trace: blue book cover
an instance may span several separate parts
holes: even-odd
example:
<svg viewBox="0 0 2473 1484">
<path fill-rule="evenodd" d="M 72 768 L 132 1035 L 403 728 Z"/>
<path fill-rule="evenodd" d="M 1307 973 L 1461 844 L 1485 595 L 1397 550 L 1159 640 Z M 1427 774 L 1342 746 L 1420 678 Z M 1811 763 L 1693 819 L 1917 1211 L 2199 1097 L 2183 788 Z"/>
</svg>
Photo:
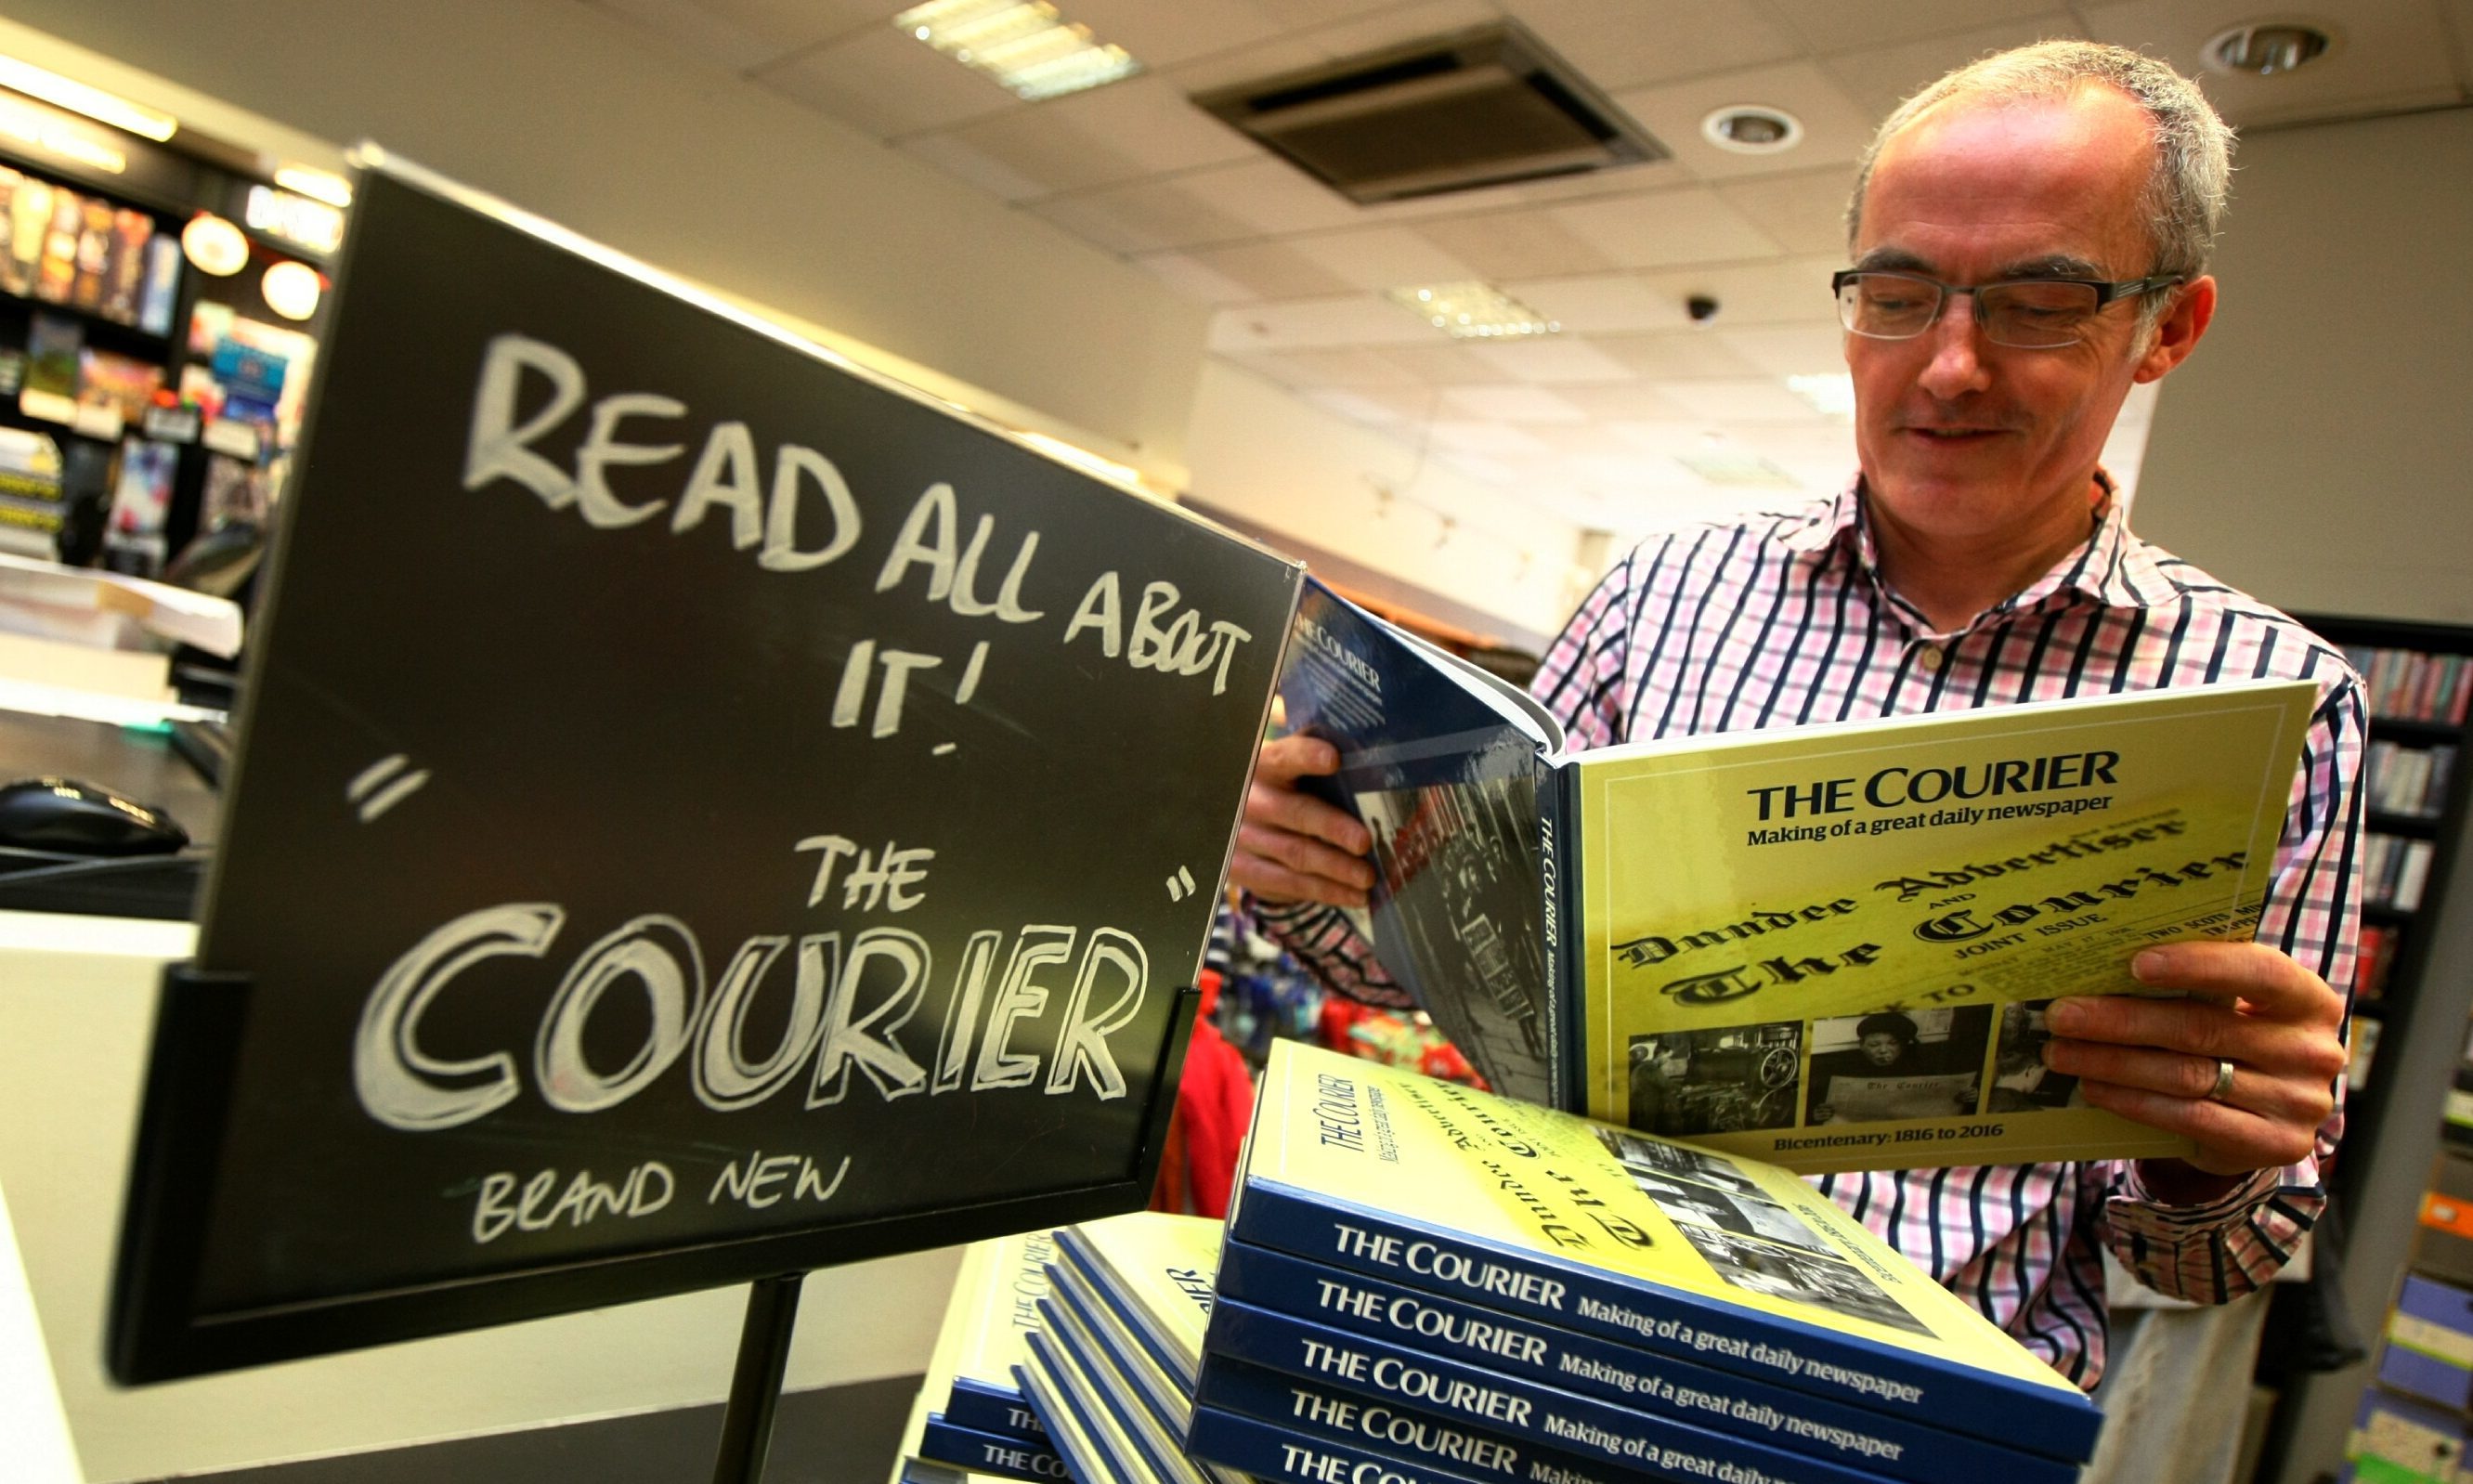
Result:
<svg viewBox="0 0 2473 1484">
<path fill-rule="evenodd" d="M 1789 1452 L 1783 1448 L 1680 1422 L 1648 1417 L 1569 1392 L 1515 1379 L 1434 1355 L 1222 1299 L 1214 1308 L 1198 1407 L 1212 1398 L 1213 1365 L 1230 1358 L 1319 1382 L 1366 1400 L 1379 1400 L 1542 1448 L 1597 1459 L 1600 1469 L 1658 1470 L 1692 1477 L 1741 1479 L 1745 1484 L 1881 1484 L 1882 1475 Z M 1452 1465 L 1465 1474 L 1470 1465 Z"/>
<path fill-rule="evenodd" d="M 1701 1425 L 1919 1484 L 1975 1484 L 1997 1477 L 2013 1484 L 2073 1484 L 2077 1471 L 2070 1464 L 1616 1342 L 1512 1318 L 1499 1312 L 1233 1241 L 1223 1247 L 1216 1288 L 1222 1297 L 1611 1402 L 1617 1406 Z"/>
<path fill-rule="evenodd" d="M 1049 1444 L 1029 1442 L 1017 1435 L 988 1433 L 951 1424 L 942 1413 L 931 1413 L 923 1430 L 917 1456 L 929 1461 L 949 1464 L 974 1472 L 1017 1479 L 1043 1480 L 1067 1477 L 1063 1464 Z"/>
<path fill-rule="evenodd" d="M 1215 1354 L 1207 1361 L 1196 1405 L 1254 1418 L 1324 1441 L 1360 1448 L 1419 1468 L 1441 1468 L 1496 1484 L 1519 1484 L 1535 1478 L 1552 1478 L 1564 1484 L 1633 1484 L 1640 1476 L 1637 1464 L 1586 1456 L 1481 1428 Z"/>
<path fill-rule="evenodd" d="M 1050 1301 L 1060 1306 L 1101 1350 L 1115 1375 L 1144 1406 L 1169 1436 L 1181 1438 L 1190 1418 L 1191 1390 L 1164 1367 L 1111 1304 L 1066 1264 L 1057 1265 Z"/>
<path fill-rule="evenodd" d="M 1197 1407 L 1188 1447 L 1193 1455 L 1275 1484 L 1483 1484 L 1476 1474 L 1423 1466 L 1410 1468 L 1390 1457 L 1355 1445 L 1300 1436 L 1292 1429 L 1215 1408 Z M 1574 1480 L 1544 1472 L 1533 1476 L 1537 1484 L 1580 1484 Z M 1643 1473 L 1643 1480 L 1658 1477 Z"/>
<path fill-rule="evenodd" d="M 1777 1167 L 1669 1141 L 1282 1041 L 1263 1076 L 1227 1232 L 1237 1240 L 1929 1425 L 2075 1462 L 2090 1456 L 2101 1416 L 2081 1393 L 1809 1185 Z"/>
</svg>

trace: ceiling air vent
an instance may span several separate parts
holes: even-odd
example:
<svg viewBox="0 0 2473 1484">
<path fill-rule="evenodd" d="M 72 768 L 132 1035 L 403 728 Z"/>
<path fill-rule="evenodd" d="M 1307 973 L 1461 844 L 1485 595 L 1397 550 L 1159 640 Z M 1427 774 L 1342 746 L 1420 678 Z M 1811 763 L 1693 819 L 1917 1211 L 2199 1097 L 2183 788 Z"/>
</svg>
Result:
<svg viewBox="0 0 2473 1484">
<path fill-rule="evenodd" d="M 1570 67 L 1519 26 L 1501 23 L 1199 95 L 1193 102 L 1357 203 L 1370 203 L 1665 158 L 1667 152 Z"/>
</svg>

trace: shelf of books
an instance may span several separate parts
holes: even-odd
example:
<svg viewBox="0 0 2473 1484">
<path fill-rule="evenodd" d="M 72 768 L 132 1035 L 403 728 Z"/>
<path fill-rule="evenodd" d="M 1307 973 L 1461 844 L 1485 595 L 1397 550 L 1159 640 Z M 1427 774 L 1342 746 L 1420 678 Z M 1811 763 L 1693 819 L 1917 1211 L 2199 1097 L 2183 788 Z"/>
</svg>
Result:
<svg viewBox="0 0 2473 1484">
<path fill-rule="evenodd" d="M 2366 682 L 2370 725 L 2365 777 L 2361 937 L 2356 971 L 2346 1165 L 2340 1168 L 2339 1188 L 2356 1207 L 2356 1225 L 2395 1219 L 2365 1204 L 2381 1148 L 2398 1144 L 2380 1131 L 2436 1117 L 2440 1139 L 2385 1314 L 2361 1314 L 2374 1356 L 2345 1448 L 2345 1484 L 2456 1479 L 2473 1432 L 2473 1026 L 2431 1021 L 2448 998 L 2450 968 L 2435 955 L 2437 915 L 2465 826 L 2468 789 L 2462 756 L 2473 702 L 2473 629 L 2317 616 L 2305 621 L 2342 648 Z M 2401 1047 L 2415 1030 L 2447 1034 L 2462 1058 L 2450 1085 L 2434 1095 L 2426 1087 L 2406 1085 Z M 2382 1032 L 2389 1034 L 2390 1068 L 2382 1065 Z"/>
<path fill-rule="evenodd" d="M 322 214 L 339 234 L 342 212 L 132 136 L 118 141 L 128 174 L 95 176 L 20 140 L 0 141 L 0 551 L 155 576 L 191 538 L 236 521 L 260 522 L 279 482 L 314 344 L 315 302 L 266 285 L 288 282 L 296 291 L 333 247 L 321 228 L 301 227 L 302 208 Z"/>
<path fill-rule="evenodd" d="M 2408 1017 L 2429 965 L 2429 916 L 2440 898 L 2465 818 L 2467 786 L 2461 759 L 2473 705 L 2473 630 L 2423 624 L 2323 616 L 2305 619 L 2316 632 L 2341 645 L 2365 681 L 2370 722 L 2365 778 L 2361 931 L 2354 985 L 2353 1060 L 2347 1113 L 2356 1127 L 2376 1127 L 2387 1090 L 2378 1074 L 2378 1047 L 2383 1031 Z"/>
</svg>

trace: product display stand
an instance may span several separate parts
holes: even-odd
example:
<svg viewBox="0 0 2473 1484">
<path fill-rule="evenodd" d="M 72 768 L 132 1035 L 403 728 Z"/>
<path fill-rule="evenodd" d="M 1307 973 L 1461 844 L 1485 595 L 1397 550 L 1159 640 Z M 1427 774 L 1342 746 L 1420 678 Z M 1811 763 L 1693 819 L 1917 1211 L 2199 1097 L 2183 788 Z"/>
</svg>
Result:
<svg viewBox="0 0 2473 1484">
<path fill-rule="evenodd" d="M 714 1484 L 757 1484 L 762 1474 L 787 1363 L 804 1274 L 793 1273 L 756 1281 L 751 1289 L 713 1474 Z"/>
</svg>

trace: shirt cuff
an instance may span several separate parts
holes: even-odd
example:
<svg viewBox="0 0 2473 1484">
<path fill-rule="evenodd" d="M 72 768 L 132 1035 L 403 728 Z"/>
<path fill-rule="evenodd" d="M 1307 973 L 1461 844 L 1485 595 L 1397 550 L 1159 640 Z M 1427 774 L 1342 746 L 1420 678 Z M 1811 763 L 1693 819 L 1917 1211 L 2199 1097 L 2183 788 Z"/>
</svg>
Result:
<svg viewBox="0 0 2473 1484">
<path fill-rule="evenodd" d="M 2195 1233 L 2232 1225 L 2256 1207 L 2282 1184 L 2290 1170 L 2280 1167 L 2255 1170 L 2221 1197 L 2197 1205 L 2175 1205 L 2163 1200 L 2147 1186 L 2136 1161 L 2130 1161 L 2119 1186 L 2107 1203 L 2107 1216 L 2117 1230 L 2166 1241 L 2178 1241 Z"/>
</svg>

